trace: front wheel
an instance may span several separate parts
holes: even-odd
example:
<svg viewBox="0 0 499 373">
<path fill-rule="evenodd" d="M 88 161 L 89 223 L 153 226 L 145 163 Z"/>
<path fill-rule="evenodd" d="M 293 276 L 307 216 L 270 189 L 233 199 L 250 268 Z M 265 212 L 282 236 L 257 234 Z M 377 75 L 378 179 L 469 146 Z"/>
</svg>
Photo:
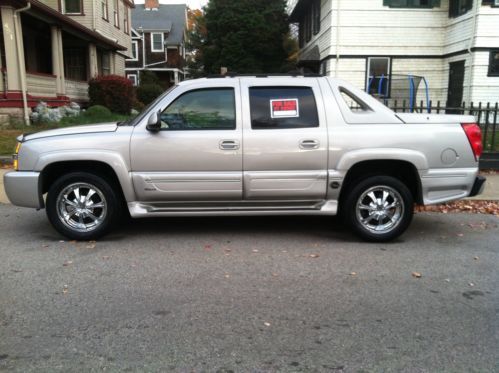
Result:
<svg viewBox="0 0 499 373">
<path fill-rule="evenodd" d="M 373 242 L 380 242 L 389 241 L 401 235 L 409 226 L 413 216 L 413 197 L 407 186 L 397 179 L 389 176 L 373 176 L 365 179 L 359 182 L 346 197 L 344 209 L 345 217 L 352 230 L 365 240 Z"/>
<path fill-rule="evenodd" d="M 47 217 L 58 232 L 71 239 L 80 240 L 94 240 L 107 233 L 118 219 L 120 206 L 119 200 L 108 181 L 96 175 L 83 172 L 75 172 L 63 176 L 56 180 L 49 189 L 46 204 Z"/>
</svg>

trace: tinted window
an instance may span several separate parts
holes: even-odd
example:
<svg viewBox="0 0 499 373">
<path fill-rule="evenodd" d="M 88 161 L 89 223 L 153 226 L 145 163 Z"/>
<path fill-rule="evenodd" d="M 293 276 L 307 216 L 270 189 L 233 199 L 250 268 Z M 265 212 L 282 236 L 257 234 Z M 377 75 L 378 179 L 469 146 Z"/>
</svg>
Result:
<svg viewBox="0 0 499 373">
<path fill-rule="evenodd" d="M 162 130 L 228 130 L 236 128 L 235 103 L 234 91 L 231 87 L 221 89 L 207 89 L 191 91 L 183 94 L 179 97 L 161 114 Z"/>
<path fill-rule="evenodd" d="M 256 87 L 250 89 L 250 97 L 252 129 L 272 129 L 301 128 L 318 127 L 319 123 L 316 103 L 312 88 L 307 87 Z"/>
</svg>

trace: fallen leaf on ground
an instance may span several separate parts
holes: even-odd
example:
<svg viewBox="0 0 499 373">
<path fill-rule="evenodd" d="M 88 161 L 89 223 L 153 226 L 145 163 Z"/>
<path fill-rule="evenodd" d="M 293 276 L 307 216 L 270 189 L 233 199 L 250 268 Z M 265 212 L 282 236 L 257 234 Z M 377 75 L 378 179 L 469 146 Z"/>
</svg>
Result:
<svg viewBox="0 0 499 373">
<path fill-rule="evenodd" d="M 452 213 L 468 213 L 489 214 L 499 216 L 499 201 L 475 200 L 460 200 L 462 201 L 457 201 L 443 204 L 426 206 L 421 206 L 419 205 L 415 206 L 415 212 L 429 212 Z"/>
<path fill-rule="evenodd" d="M 422 276 L 422 274 L 418 272 L 414 272 L 413 271 L 412 276 L 416 278 L 421 278 Z"/>
<path fill-rule="evenodd" d="M 269 327 L 272 325 L 268 322 L 264 322 L 264 325 L 268 327 Z"/>
<path fill-rule="evenodd" d="M 211 250 L 212 249 L 212 245 L 205 245 L 204 248 L 206 250 Z"/>
<path fill-rule="evenodd" d="M 350 276 L 355 276 L 358 274 L 356 272 L 352 272 L 351 271 Z"/>
<path fill-rule="evenodd" d="M 462 233 L 458 233 L 457 235 L 458 237 L 462 237 L 465 235 Z"/>
<path fill-rule="evenodd" d="M 251 251 L 254 253 L 258 253 L 260 251 L 256 249 L 255 249 Z"/>
<path fill-rule="evenodd" d="M 110 258 L 110 256 L 103 256 L 102 259 L 107 260 L 111 259 Z"/>
<path fill-rule="evenodd" d="M 310 254 L 309 257 L 312 258 L 317 258 L 321 255 L 317 254 Z"/>
<path fill-rule="evenodd" d="M 469 285 L 470 287 L 474 287 L 475 285 L 475 284 L 470 282 Z"/>
<path fill-rule="evenodd" d="M 68 266 L 74 263 L 71 261 L 67 261 L 63 263 L 63 266 Z"/>
<path fill-rule="evenodd" d="M 63 287 L 63 294 L 67 294 L 68 292 L 68 287 L 69 286 L 65 285 Z"/>
<path fill-rule="evenodd" d="M 480 257 L 476 256 L 475 255 L 474 260 L 479 260 L 479 258 Z"/>
<path fill-rule="evenodd" d="M 17 269 L 16 269 L 12 269 L 11 271 L 15 273 L 20 273 L 24 271 Z"/>
<path fill-rule="evenodd" d="M 230 278 L 230 275 L 229 274 L 225 274 L 224 278 L 225 277 L 226 278 Z"/>
</svg>

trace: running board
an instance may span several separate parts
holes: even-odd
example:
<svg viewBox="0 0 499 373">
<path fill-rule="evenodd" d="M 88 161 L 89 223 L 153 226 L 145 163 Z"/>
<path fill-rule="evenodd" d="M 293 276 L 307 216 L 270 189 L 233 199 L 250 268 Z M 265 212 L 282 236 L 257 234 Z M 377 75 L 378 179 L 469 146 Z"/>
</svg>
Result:
<svg viewBox="0 0 499 373">
<path fill-rule="evenodd" d="M 151 203 L 131 202 L 127 204 L 132 218 L 151 217 L 201 216 L 247 216 L 270 215 L 336 215 L 337 211 L 337 201 L 286 201 L 282 202 L 270 201 L 258 202 L 245 201 L 241 202 L 191 202 L 181 203 L 177 202 L 173 203 Z"/>
</svg>

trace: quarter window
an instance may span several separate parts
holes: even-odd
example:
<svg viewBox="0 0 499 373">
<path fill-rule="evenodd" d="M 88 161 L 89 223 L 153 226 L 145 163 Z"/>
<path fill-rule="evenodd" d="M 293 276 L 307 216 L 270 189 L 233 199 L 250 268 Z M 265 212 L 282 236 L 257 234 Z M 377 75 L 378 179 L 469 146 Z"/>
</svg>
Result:
<svg viewBox="0 0 499 373">
<path fill-rule="evenodd" d="M 162 126 L 162 130 L 234 130 L 236 127 L 235 102 L 235 96 L 233 88 L 222 88 L 220 89 L 205 89 L 190 91 L 182 95 L 166 108 L 161 115 Z"/>
<path fill-rule="evenodd" d="M 308 87 L 254 87 L 250 89 L 250 100 L 252 129 L 260 130 L 265 129 L 281 129 L 304 128 L 319 127 L 319 122 L 317 108 L 315 97 L 312 88 Z"/>
<path fill-rule="evenodd" d="M 164 50 L 164 34 L 162 33 L 151 33 L 151 51 L 154 52 L 163 52 Z"/>
<path fill-rule="evenodd" d="M 494 50 L 490 52 L 489 71 L 488 75 L 491 76 L 495 76 L 499 77 L 499 50 Z"/>
</svg>

